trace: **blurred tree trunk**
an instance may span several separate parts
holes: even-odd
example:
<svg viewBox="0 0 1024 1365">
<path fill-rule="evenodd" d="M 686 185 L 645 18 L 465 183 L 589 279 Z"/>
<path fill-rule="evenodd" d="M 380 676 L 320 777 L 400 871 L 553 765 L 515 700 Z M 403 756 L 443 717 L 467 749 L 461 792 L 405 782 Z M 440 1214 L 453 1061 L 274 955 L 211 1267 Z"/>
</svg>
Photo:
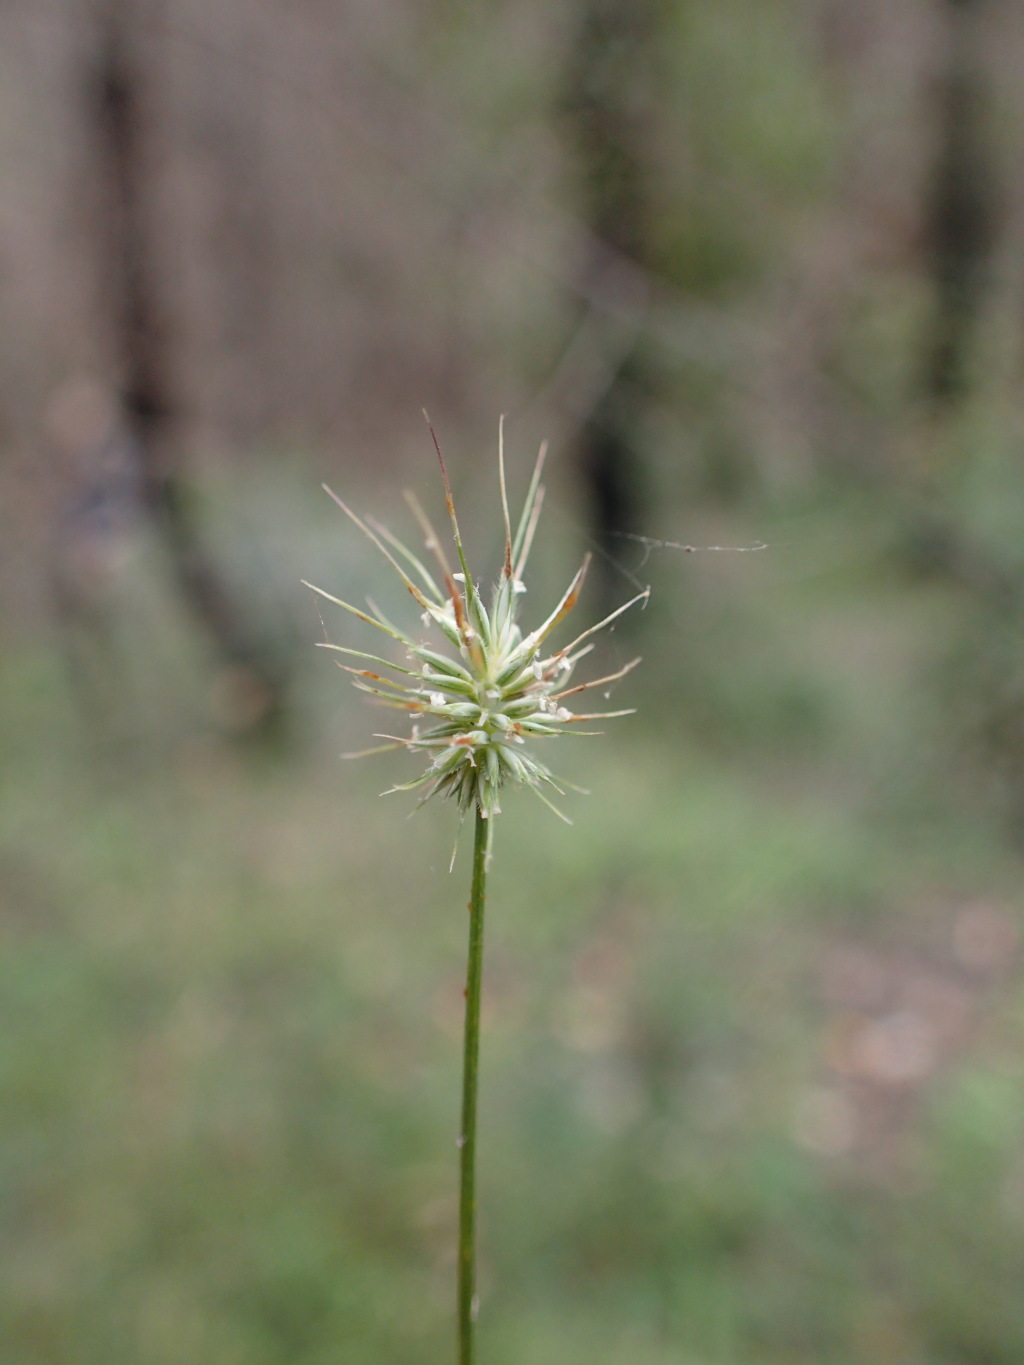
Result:
<svg viewBox="0 0 1024 1365">
<path fill-rule="evenodd" d="M 943 422 L 970 387 L 976 319 L 984 300 L 995 233 L 997 192 L 990 168 L 985 122 L 987 91 L 981 53 L 985 0 L 936 0 L 945 29 L 946 58 L 935 95 L 936 142 L 934 166 L 924 216 L 925 248 L 934 291 L 932 326 L 926 338 L 922 389 L 936 421 L 928 430 L 932 447 L 941 446 Z M 991 549 L 964 530 L 957 509 L 941 506 L 941 489 L 932 486 L 908 515 L 910 557 L 919 569 L 949 577 L 967 587 L 992 609 L 1018 616 L 1023 602 L 1020 576 Z"/>
<path fill-rule="evenodd" d="M 645 256 L 647 211 L 641 153 L 646 137 L 643 112 L 650 95 L 656 0 L 637 0 L 625 6 L 614 0 L 581 0 L 575 41 L 565 72 L 564 103 L 575 143 L 582 184 L 585 217 L 592 239 L 582 270 L 581 293 L 600 307 L 603 296 L 616 294 L 617 257 L 642 265 Z M 602 554 L 599 563 L 599 590 L 605 607 L 622 593 L 612 563 L 623 547 L 615 533 L 641 531 L 644 480 L 638 442 L 640 407 L 647 379 L 643 360 L 635 344 L 617 361 L 602 394 L 585 417 L 578 447 L 582 473 L 589 495 L 592 532 Z"/>
<path fill-rule="evenodd" d="M 104 246 L 111 329 L 120 363 L 120 391 L 129 442 L 139 467 L 142 501 L 163 540 L 180 594 L 218 653 L 226 671 L 220 680 L 225 698 L 222 710 L 233 714 L 236 729 L 278 734 L 284 715 L 286 669 L 254 635 L 204 544 L 182 463 L 182 406 L 176 387 L 168 323 L 161 296 L 149 83 L 138 35 L 136 0 L 109 0 L 100 17 L 103 26 L 93 117 L 105 199 Z M 147 13 L 147 30 L 153 31 L 153 10 Z"/>
<path fill-rule="evenodd" d="M 938 409 L 956 401 L 967 389 L 977 315 L 984 300 L 996 213 L 985 126 L 986 90 L 979 49 L 984 18 L 984 0 L 939 0 L 947 27 L 948 56 L 937 93 L 938 147 L 926 216 L 927 247 L 936 303 L 925 376 L 926 395 Z"/>
</svg>

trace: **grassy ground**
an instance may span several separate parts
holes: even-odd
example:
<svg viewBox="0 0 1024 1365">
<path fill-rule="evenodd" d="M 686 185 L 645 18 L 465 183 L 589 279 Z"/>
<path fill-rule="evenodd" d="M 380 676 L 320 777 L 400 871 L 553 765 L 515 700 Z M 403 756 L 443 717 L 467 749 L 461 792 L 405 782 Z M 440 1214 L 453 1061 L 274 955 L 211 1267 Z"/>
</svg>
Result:
<svg viewBox="0 0 1024 1365">
<path fill-rule="evenodd" d="M 887 568 L 887 526 L 856 504 L 841 510 L 791 509 L 758 527 L 774 548 L 755 557 L 655 557 L 653 606 L 633 628 L 648 667 L 628 688 L 642 715 L 565 754 L 561 767 L 595 794 L 573 800 L 571 830 L 526 796 L 510 797 L 498 833 L 488 945 L 482 1128 L 482 1359 L 494 1365 L 952 1365 L 1019 1361 L 1024 1350 L 1024 1151 L 1018 1126 L 1024 1080 L 1016 959 L 1020 864 L 967 782 L 954 781 L 941 707 L 926 684 L 968 611 L 957 595 Z M 452 1359 L 455 1136 L 468 850 L 449 877 L 453 813 L 432 807 L 407 821 L 408 798 L 375 796 L 405 766 L 400 756 L 341 766 L 334 755 L 373 718 L 337 699 L 310 705 L 312 744 L 285 762 L 245 754 L 154 693 L 127 721 L 82 724 L 54 647 L 10 651 L 2 672 L 0 1052 L 1 1338 L 10 1365 L 420 1365 Z"/>
</svg>

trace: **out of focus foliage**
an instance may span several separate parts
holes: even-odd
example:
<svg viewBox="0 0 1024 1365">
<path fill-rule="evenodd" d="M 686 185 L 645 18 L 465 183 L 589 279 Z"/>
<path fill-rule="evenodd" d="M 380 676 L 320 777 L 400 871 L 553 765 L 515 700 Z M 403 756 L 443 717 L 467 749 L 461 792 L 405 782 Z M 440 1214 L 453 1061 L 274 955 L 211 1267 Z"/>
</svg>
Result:
<svg viewBox="0 0 1024 1365">
<path fill-rule="evenodd" d="M 638 4 L 188 4 L 97 6 L 17 0 L 0 15 L 5 131 L 0 149 L 2 529 L 4 650 L 0 674 L 0 1354 L 14 1365 L 413 1365 L 451 1357 L 455 1147 L 466 863 L 448 875 L 454 814 L 376 792 L 410 774 L 399 754 L 342 765 L 379 722 L 312 646 L 323 630 L 360 648 L 359 622 L 318 617 L 298 577 L 405 611 L 367 546 L 315 490 L 323 477 L 397 531 L 409 529 L 397 486 L 433 487 L 432 454 L 417 411 L 426 402 L 445 443 L 474 563 L 501 543 L 492 508 L 497 412 L 507 410 L 511 477 L 523 481 L 541 435 L 554 445 L 533 593 L 542 609 L 590 543 L 606 568 L 594 595 L 654 594 L 601 648 L 609 670 L 641 651 L 645 665 L 613 694 L 640 714 L 555 765 L 587 788 L 568 831 L 523 793 L 500 819 L 490 912 L 482 1104 L 482 1358 L 494 1365 L 1016 1365 L 1024 1356 L 1024 1050 L 1020 964 L 1024 733 L 1024 482 L 1021 471 L 1020 13 L 961 0 L 656 0 Z M 108 295 L 95 78 L 114 24 L 140 99 L 136 226 L 161 320 L 161 462 L 141 471 L 124 368 L 132 355 Z M 169 537 L 144 491 L 172 468 L 192 543 Z M 265 661 L 287 682 L 280 729 L 253 737 L 266 705 Z M 185 582 L 195 545 L 217 610 L 199 621 Z M 661 545 L 752 546 L 764 552 L 690 552 Z"/>
</svg>

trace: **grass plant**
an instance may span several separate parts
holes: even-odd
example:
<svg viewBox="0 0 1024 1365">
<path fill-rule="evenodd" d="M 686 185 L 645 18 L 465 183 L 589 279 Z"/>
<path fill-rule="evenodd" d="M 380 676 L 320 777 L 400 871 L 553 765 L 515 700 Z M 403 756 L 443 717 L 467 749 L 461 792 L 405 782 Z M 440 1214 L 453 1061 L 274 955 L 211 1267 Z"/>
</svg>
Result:
<svg viewBox="0 0 1024 1365">
<path fill-rule="evenodd" d="M 562 819 L 567 819 L 546 794 L 549 789 L 563 796 L 567 785 L 527 748 L 528 742 L 570 733 L 595 734 L 577 725 L 630 714 L 632 709 L 575 713 L 565 703 L 572 697 L 618 682 L 641 661 L 637 657 L 612 674 L 573 684 L 575 665 L 593 649 L 592 637 L 649 594 L 646 589 L 551 653 L 546 642 L 576 606 L 589 564 L 589 554 L 552 610 L 535 629 L 524 632 L 518 621 L 518 605 L 525 591 L 524 575 L 543 503 L 542 475 L 547 447 L 541 446 L 516 532 L 512 532 L 506 488 L 502 423 L 499 427 L 498 469 L 504 536 L 502 567 L 488 607 L 468 566 L 443 453 L 427 420 L 439 462 L 459 570 L 451 569 L 439 537 L 415 497 L 406 496 L 436 564 L 437 577 L 381 524 L 360 518 L 325 484 L 326 491 L 386 558 L 420 609 L 423 633 L 436 630 L 442 639 L 426 641 L 390 622 L 371 601 L 367 612 L 307 582 L 312 591 L 382 632 L 403 651 L 401 662 L 325 639 L 322 647 L 375 666 L 369 669 L 338 661 L 357 687 L 386 708 L 408 712 L 412 726 L 408 735 L 378 734 L 383 744 L 353 757 L 399 747 L 428 758 L 426 771 L 390 791 L 424 790 L 420 804 L 439 794 L 455 799 L 463 818 L 472 813 L 475 825 L 465 1003 L 461 1126 L 457 1142 L 460 1163 L 457 1280 L 458 1365 L 473 1365 L 476 1312 L 476 1166 L 478 1091 L 485 904 L 494 817 L 500 813 L 499 797 L 506 783 L 528 787 Z"/>
</svg>

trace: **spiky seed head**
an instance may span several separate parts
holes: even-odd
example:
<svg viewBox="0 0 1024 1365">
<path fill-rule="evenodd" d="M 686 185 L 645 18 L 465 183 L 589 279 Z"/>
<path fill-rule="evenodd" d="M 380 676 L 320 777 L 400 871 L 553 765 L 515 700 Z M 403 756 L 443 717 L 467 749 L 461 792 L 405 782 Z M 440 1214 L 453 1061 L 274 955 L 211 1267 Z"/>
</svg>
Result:
<svg viewBox="0 0 1024 1365">
<path fill-rule="evenodd" d="M 427 771 L 390 791 L 425 789 L 421 803 L 438 794 L 455 798 L 463 814 L 475 808 L 487 819 L 500 812 L 499 793 L 508 781 L 527 786 L 564 819 L 545 794 L 548 787 L 562 794 L 558 780 L 531 750 L 528 742 L 579 731 L 579 723 L 631 714 L 631 710 L 575 713 L 565 703 L 569 698 L 621 679 L 640 662 L 637 657 L 612 674 L 574 685 L 570 682 L 577 663 L 593 648 L 591 637 L 649 594 L 648 588 L 557 650 L 548 653 L 547 640 L 575 606 L 590 562 L 587 556 L 554 609 L 536 628 L 525 633 L 517 618 L 524 589 L 523 578 L 543 499 L 542 472 L 547 448 L 542 445 L 514 536 L 507 511 L 502 424 L 499 428 L 499 476 L 505 540 L 502 569 L 487 607 L 467 565 L 443 456 L 430 426 L 440 465 L 459 570 L 451 571 L 438 536 L 413 496 L 406 496 L 437 564 L 438 578 L 381 524 L 360 518 L 325 484 L 325 490 L 388 560 L 420 609 L 423 627 L 441 637 L 428 643 L 392 624 L 371 604 L 366 612 L 308 583 L 312 591 L 377 628 L 404 648 L 403 663 L 325 640 L 321 647 L 373 664 L 375 668 L 339 665 L 352 675 L 354 685 L 388 707 L 409 712 L 412 722 L 409 735 L 381 735 L 382 749 L 402 747 L 427 757 Z"/>
</svg>

